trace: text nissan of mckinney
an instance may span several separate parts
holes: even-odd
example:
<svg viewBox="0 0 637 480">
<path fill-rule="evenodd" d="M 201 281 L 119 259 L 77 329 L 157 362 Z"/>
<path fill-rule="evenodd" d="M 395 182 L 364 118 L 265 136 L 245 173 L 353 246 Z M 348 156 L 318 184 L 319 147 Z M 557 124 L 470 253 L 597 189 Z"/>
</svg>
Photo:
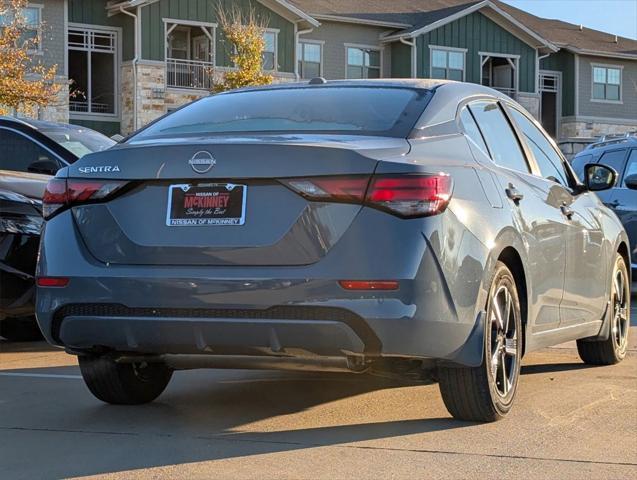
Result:
<svg viewBox="0 0 637 480">
<path fill-rule="evenodd" d="M 522 356 L 530 351 L 576 338 L 580 356 L 588 364 L 609 365 L 626 356 L 630 303 L 629 242 L 619 220 L 593 193 L 613 186 L 617 174 L 605 165 L 589 165 L 582 185 L 552 141 L 526 111 L 508 97 L 479 85 L 427 80 L 335 81 L 316 80 L 305 84 L 246 89 L 205 98 L 159 120 L 108 151 L 87 155 L 52 178 L 44 198 L 45 225 L 37 275 L 37 319 L 48 341 L 77 356 L 86 385 L 97 398 L 116 405 L 150 402 L 163 392 L 174 370 L 189 368 L 311 368 L 358 373 L 376 369 L 438 379 L 445 404 L 455 418 L 490 422 L 508 414 L 516 394 Z"/>
</svg>

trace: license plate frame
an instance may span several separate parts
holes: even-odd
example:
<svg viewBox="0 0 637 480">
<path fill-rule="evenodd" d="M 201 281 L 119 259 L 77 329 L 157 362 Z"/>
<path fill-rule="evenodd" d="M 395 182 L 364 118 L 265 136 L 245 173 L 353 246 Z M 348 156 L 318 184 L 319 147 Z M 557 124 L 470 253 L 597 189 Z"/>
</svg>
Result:
<svg viewBox="0 0 637 480">
<path fill-rule="evenodd" d="M 170 184 L 168 190 L 168 200 L 166 212 L 166 226 L 173 227 L 218 226 L 240 226 L 245 224 L 246 210 L 247 185 L 226 182 L 224 183 L 185 184 Z M 238 198 L 241 202 L 240 207 L 235 206 Z M 181 205 L 174 203 L 181 201 Z"/>
</svg>

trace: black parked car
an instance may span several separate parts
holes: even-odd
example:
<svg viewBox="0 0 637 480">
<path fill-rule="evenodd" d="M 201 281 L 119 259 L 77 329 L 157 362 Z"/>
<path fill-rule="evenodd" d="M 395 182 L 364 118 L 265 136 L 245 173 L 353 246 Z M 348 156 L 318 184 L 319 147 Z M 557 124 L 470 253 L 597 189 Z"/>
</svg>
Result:
<svg viewBox="0 0 637 480">
<path fill-rule="evenodd" d="M 615 188 L 609 190 L 597 192 L 602 201 L 616 213 L 622 222 L 628 234 L 631 244 L 632 272 L 633 282 L 637 277 L 637 163 L 637 132 L 616 137 L 605 137 L 588 147 L 574 158 L 572 164 L 577 174 L 582 178 L 585 165 L 592 163 L 604 164 L 613 168 L 618 172 L 618 180 Z"/>
<path fill-rule="evenodd" d="M 106 149 L 116 143 L 102 134 L 86 128 L 65 124 L 0 117 L 0 336 L 14 340 L 30 339 L 39 335 L 39 330 L 34 320 L 34 276 L 42 221 L 41 200 L 47 181 L 61 168 L 71 164 L 85 154 Z"/>
</svg>

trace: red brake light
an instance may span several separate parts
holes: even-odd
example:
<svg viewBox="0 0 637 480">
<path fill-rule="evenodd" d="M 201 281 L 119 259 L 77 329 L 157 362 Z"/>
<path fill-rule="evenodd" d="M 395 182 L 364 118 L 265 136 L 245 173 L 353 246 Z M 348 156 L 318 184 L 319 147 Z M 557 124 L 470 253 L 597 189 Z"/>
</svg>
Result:
<svg viewBox="0 0 637 480">
<path fill-rule="evenodd" d="M 452 189 L 452 181 L 449 175 L 443 173 L 434 175 L 402 175 L 373 177 L 366 195 L 366 203 L 389 211 L 404 217 L 430 216 L 443 212 L 451 199 Z"/>
<path fill-rule="evenodd" d="M 285 185 L 309 200 L 361 204 L 386 211 L 402 217 L 409 218 L 434 215 L 444 212 L 451 198 L 452 190 L 452 179 L 447 173 L 438 174 L 407 174 L 364 176 L 349 176 L 313 177 L 281 180 Z"/>
<path fill-rule="evenodd" d="M 43 215 L 45 219 L 49 219 L 64 208 L 75 205 L 87 202 L 100 201 L 109 197 L 127 183 L 123 181 L 99 180 L 65 179 L 53 178 L 47 184 L 43 198 Z"/>
</svg>

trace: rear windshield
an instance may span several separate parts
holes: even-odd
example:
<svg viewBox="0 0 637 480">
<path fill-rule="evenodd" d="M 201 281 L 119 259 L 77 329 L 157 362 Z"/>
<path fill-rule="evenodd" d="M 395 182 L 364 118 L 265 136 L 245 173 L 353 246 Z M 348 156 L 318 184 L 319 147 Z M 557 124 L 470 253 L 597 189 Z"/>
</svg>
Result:
<svg viewBox="0 0 637 480">
<path fill-rule="evenodd" d="M 244 133 L 329 133 L 353 135 L 379 135 L 406 138 L 423 111 L 431 95 L 431 91 L 397 87 L 308 87 L 300 88 L 255 90 L 216 95 L 195 102 L 159 120 L 133 137 L 133 141 L 174 136 L 209 134 Z"/>
<path fill-rule="evenodd" d="M 116 144 L 115 141 L 98 132 L 89 129 L 79 128 L 58 128 L 54 129 L 40 129 L 40 132 L 48 137 L 73 154 L 79 159 L 87 154 L 104 150 L 109 148 Z"/>
</svg>

